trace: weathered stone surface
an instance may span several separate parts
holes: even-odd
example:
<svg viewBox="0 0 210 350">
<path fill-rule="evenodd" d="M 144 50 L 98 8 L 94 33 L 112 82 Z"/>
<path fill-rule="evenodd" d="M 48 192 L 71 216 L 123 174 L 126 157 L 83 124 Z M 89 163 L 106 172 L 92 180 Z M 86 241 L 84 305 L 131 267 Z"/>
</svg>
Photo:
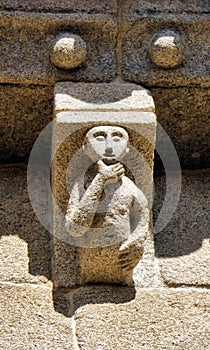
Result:
<svg viewBox="0 0 210 350">
<path fill-rule="evenodd" d="M 182 190 L 179 204 L 169 224 L 159 233 L 155 237 L 155 249 L 159 264 L 162 277 L 165 283 L 169 285 L 191 285 L 210 286 L 210 243 L 209 220 L 209 204 L 210 190 L 209 186 L 210 178 L 210 171 L 207 169 L 198 171 L 184 172 L 182 176 Z M 164 177 L 156 178 L 154 212 L 156 217 L 164 195 L 165 185 L 165 181 Z"/>
<path fill-rule="evenodd" d="M 65 242 L 66 241 L 55 238 L 53 240 L 53 246 L 52 269 L 52 278 L 55 288 L 60 287 L 74 287 L 81 284 L 80 258 L 80 249 L 77 247 Z M 57 225 L 56 228 L 57 230 Z"/>
<path fill-rule="evenodd" d="M 115 76 L 115 53 L 117 30 L 116 25 L 112 19 L 105 15 L 90 16 L 86 15 L 68 14 L 34 14 L 17 12 L 11 13 L 4 13 L 0 13 L 1 28 L 0 43 L 1 41 L 0 52 L 0 82 L 5 83 L 50 84 L 63 80 L 96 82 L 103 81 L 111 81 Z M 50 57 L 53 52 L 54 40 L 58 34 L 69 31 L 82 37 L 87 46 L 87 58 L 86 63 L 75 69 L 66 70 L 55 67 L 51 61 Z"/>
<path fill-rule="evenodd" d="M 122 84 L 114 83 L 106 84 L 102 83 L 97 84 L 76 83 L 64 82 L 55 84 L 55 109 L 56 113 L 64 111 L 112 111 L 110 110 L 119 111 L 135 111 L 154 112 L 155 108 L 153 99 L 149 91 L 142 87 L 134 84 L 120 83 Z"/>
<path fill-rule="evenodd" d="M 155 88 L 151 88 L 151 93 L 154 99 L 156 108 L 157 120 L 165 130 L 171 139 L 176 149 L 181 163 L 182 168 L 195 168 L 210 167 L 210 139 L 209 135 L 210 125 L 209 113 L 210 99 L 210 90 L 208 89 L 190 88 L 180 87 L 178 88 L 165 89 Z M 159 142 L 159 138 L 157 134 L 157 143 Z"/>
<path fill-rule="evenodd" d="M 158 0 L 141 1 L 135 0 L 130 1 L 122 2 L 121 6 L 124 19 L 127 17 L 131 18 L 132 17 L 136 19 L 144 13 L 154 14 L 163 13 L 164 15 L 168 13 L 181 13 L 179 14 L 188 13 L 204 13 L 210 10 L 209 0 L 196 1 L 198 0 L 188 0 L 186 3 L 181 0 L 177 0 L 173 1 L 167 0 L 162 0 L 161 2 Z"/>
<path fill-rule="evenodd" d="M 66 300 L 71 299 L 72 303 L 72 308 L 75 311 L 82 306 L 93 303 L 93 304 L 108 303 L 123 303 L 128 302 L 134 300 L 136 295 L 136 291 L 134 287 L 123 286 L 111 285 L 104 285 L 100 286 L 96 285 L 94 286 L 84 286 L 83 288 L 75 289 L 70 292 L 65 294 Z"/>
<path fill-rule="evenodd" d="M 34 1 L 22 0 L 2 0 L 0 5 L 0 9 L 7 10 L 15 10 L 44 12 L 48 11 L 53 13 L 56 12 L 67 12 L 78 13 L 76 12 L 95 14 L 100 13 L 109 14 L 116 13 L 117 9 L 117 1 L 115 0 L 111 2 L 107 0 L 102 2 L 99 0 L 86 0 L 85 2 L 82 0 L 60 0 L 59 2 L 55 0 L 38 0 Z"/>
<path fill-rule="evenodd" d="M 209 38 L 208 34 L 209 30 L 209 16 L 204 14 L 203 15 L 183 14 L 165 14 L 159 13 L 154 15 L 141 13 L 137 16 L 127 19 L 126 14 L 128 12 L 125 8 L 125 17 L 122 21 L 122 73 L 124 79 L 137 83 L 146 84 L 146 86 L 172 86 L 186 86 L 199 85 L 204 87 L 209 85 L 209 63 L 208 58 Z M 182 56 L 183 54 L 182 64 L 175 68 L 167 69 L 159 67 L 151 61 L 150 54 L 153 37 L 163 30 L 171 30 L 178 33 L 183 44 Z M 164 5 L 161 2 L 161 7 Z"/>
<path fill-rule="evenodd" d="M 136 184 L 144 193 L 151 208 L 152 190 L 153 147 L 155 138 L 155 115 L 151 111 L 154 107 L 151 97 L 148 92 L 134 85 L 126 84 L 97 84 L 82 84 L 62 83 L 56 85 L 55 96 L 55 107 L 56 115 L 53 146 L 55 155 L 53 165 L 53 186 L 56 203 L 61 209 L 64 215 L 60 216 L 58 209 L 55 210 L 54 222 L 54 235 L 62 237 L 66 245 L 64 258 L 62 251 L 63 242 L 59 248 L 57 237 L 55 241 L 54 258 L 54 281 L 57 286 L 71 286 L 75 277 L 75 284 L 82 284 L 90 282 L 125 283 L 126 270 L 120 275 L 112 247 L 96 248 L 87 249 L 83 241 L 70 236 L 65 232 L 65 215 L 71 189 L 77 179 L 89 168 L 89 161 L 82 151 L 82 145 L 87 131 L 97 125 L 117 125 L 124 128 L 129 132 L 130 146 L 137 150 L 138 158 L 141 154 L 141 161 L 136 159 L 134 167 L 133 152 L 129 161 L 129 155 L 123 161 L 133 174 Z M 69 256 L 66 255 L 69 243 Z M 74 245 L 84 247 L 75 249 Z"/>
<path fill-rule="evenodd" d="M 26 167 L 25 165 L 0 166 L 0 253 L 1 257 L 0 266 L 0 280 L 5 281 L 21 282 L 40 283 L 47 283 L 50 276 L 50 261 L 51 257 L 50 250 L 50 239 L 49 235 L 40 224 L 34 213 L 30 203 L 27 190 Z M 40 179 L 36 186 L 39 186 L 42 180 Z"/>
<path fill-rule="evenodd" d="M 52 118 L 53 108 L 53 87 L 30 86 L 0 85 L 0 162 L 16 162 L 27 158 L 36 139 L 43 128 L 49 123 Z"/>
<path fill-rule="evenodd" d="M 0 284 L 0 312 L 2 321 L 0 326 L 1 332 L 0 345 L 1 349 L 21 350 L 36 349 L 74 349 L 73 331 L 72 330 L 71 319 L 67 318 L 59 313 L 55 312 L 52 301 L 52 291 L 50 287 L 26 285 L 19 286 L 4 284 Z"/>
<path fill-rule="evenodd" d="M 92 293 L 92 298 L 90 298 L 90 292 L 87 293 L 86 305 L 84 305 L 85 297 L 85 292 L 82 293 L 81 304 L 82 306 L 75 312 L 76 326 L 76 333 L 80 350 L 86 350 L 101 349 L 105 350 L 116 349 L 137 350 L 141 349 L 146 350 L 162 350 L 189 349 L 193 350 L 202 349 L 208 349 L 210 340 L 209 328 L 210 316 L 210 295 L 209 291 L 183 290 L 149 289 L 151 290 L 139 289 L 134 300 L 123 303 L 122 299 L 115 301 L 112 296 L 112 291 L 110 288 L 110 298 L 104 299 L 104 292 L 96 291 Z M 81 297 L 80 292 L 77 299 Z"/>
</svg>

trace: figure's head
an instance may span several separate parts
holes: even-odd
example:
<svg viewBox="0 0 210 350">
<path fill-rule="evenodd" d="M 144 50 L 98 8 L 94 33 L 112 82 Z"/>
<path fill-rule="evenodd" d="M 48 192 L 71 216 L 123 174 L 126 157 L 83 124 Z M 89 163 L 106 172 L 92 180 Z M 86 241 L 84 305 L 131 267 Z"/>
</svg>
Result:
<svg viewBox="0 0 210 350">
<path fill-rule="evenodd" d="M 124 128 L 116 126 L 97 126 L 89 130 L 86 135 L 86 144 L 84 147 L 85 152 L 91 160 L 96 161 L 100 159 L 104 161 L 107 164 L 111 164 L 121 160 L 125 155 L 125 154 L 129 152 L 128 143 L 129 137 L 127 132 Z"/>
</svg>

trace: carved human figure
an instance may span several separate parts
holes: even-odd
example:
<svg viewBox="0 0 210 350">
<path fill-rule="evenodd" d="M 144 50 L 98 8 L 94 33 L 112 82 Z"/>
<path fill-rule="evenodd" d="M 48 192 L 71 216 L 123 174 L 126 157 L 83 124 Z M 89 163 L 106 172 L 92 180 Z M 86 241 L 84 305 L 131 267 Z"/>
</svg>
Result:
<svg viewBox="0 0 210 350">
<path fill-rule="evenodd" d="M 84 245 L 91 248 L 100 247 L 106 247 L 110 246 L 115 247 L 115 254 L 117 254 L 117 262 L 122 270 L 132 271 L 142 256 L 143 250 L 143 243 L 146 238 L 148 230 L 149 216 L 148 203 L 143 193 L 127 175 L 127 170 L 121 161 L 129 151 L 128 143 L 129 139 L 128 133 L 124 128 L 116 126 L 97 126 L 89 130 L 86 135 L 86 140 L 83 149 L 86 155 L 92 160 L 92 164 L 86 172 L 84 177 L 77 180 L 73 187 L 68 205 L 66 216 L 66 229 L 69 234 L 74 237 L 78 237 Z"/>
</svg>

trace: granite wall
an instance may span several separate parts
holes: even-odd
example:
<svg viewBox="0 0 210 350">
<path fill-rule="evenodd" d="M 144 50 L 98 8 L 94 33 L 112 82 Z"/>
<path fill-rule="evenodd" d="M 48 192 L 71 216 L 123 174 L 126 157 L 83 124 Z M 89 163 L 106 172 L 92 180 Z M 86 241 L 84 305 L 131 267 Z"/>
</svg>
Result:
<svg viewBox="0 0 210 350">
<path fill-rule="evenodd" d="M 0 6 L 0 164 L 0 232 L 1 270 L 0 274 L 1 326 L 1 337 L 0 344 L 2 349 L 64 349 L 81 350 L 136 349 L 158 350 L 197 349 L 208 350 L 210 342 L 209 325 L 210 305 L 209 288 L 210 284 L 209 181 L 209 132 L 210 128 L 209 107 L 209 9 L 209 0 L 172 1 L 166 0 L 132 1 L 86 1 L 48 0 L 36 1 L 2 0 Z M 41 130 L 53 119 L 54 84 L 61 81 L 120 84 L 124 82 L 139 84 L 149 89 L 154 99 L 158 121 L 164 128 L 173 142 L 178 154 L 183 172 L 181 197 L 176 210 L 168 225 L 154 237 L 155 257 L 155 277 L 144 285 L 136 278 L 136 287 L 89 286 L 72 289 L 54 288 L 53 283 L 51 236 L 41 225 L 33 212 L 27 191 L 27 161 L 34 143 Z M 87 51 L 86 60 L 74 69 L 62 69 L 53 64 L 51 58 L 57 34 L 70 32 L 81 36 L 86 44 Z M 156 154 L 155 168 L 154 222 L 158 216 L 165 195 L 166 181 L 161 161 Z M 35 180 L 38 188 L 43 180 L 41 177 Z M 46 209 L 43 205 L 43 216 Z"/>
</svg>

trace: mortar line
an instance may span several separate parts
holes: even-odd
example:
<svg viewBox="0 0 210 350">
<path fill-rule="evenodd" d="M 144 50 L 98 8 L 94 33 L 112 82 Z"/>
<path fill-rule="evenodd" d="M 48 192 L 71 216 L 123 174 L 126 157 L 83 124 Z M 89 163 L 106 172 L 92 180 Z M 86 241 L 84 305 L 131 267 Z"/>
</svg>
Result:
<svg viewBox="0 0 210 350">
<path fill-rule="evenodd" d="M 73 338 L 73 343 L 74 349 L 72 350 L 80 350 L 80 349 L 77 338 L 76 333 L 76 322 L 74 316 L 74 314 L 71 318 L 71 323 Z"/>
</svg>

